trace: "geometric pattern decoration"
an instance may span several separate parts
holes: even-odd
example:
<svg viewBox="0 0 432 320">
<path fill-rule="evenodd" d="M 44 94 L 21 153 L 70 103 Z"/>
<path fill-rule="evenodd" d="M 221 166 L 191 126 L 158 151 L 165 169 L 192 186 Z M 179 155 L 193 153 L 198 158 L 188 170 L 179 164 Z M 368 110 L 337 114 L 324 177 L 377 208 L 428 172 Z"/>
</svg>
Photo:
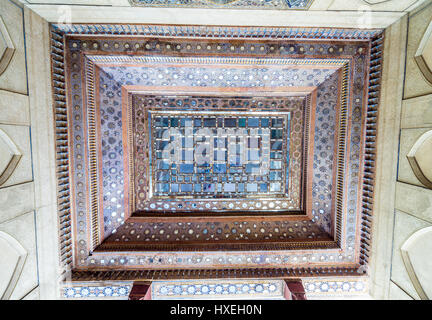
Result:
<svg viewBox="0 0 432 320">
<path fill-rule="evenodd" d="M 343 296 L 356 295 L 361 295 L 368 294 L 369 290 L 369 279 L 366 277 L 348 278 L 335 278 L 331 279 L 327 278 L 308 278 L 303 280 L 303 283 L 307 297 L 310 299 L 322 297 L 328 297 L 332 296 L 336 297 L 339 295 Z"/>
<path fill-rule="evenodd" d="M 432 86 L 432 36 L 431 38 L 432 32 L 432 22 L 431 22 L 423 35 L 418 48 L 415 54 L 414 58 L 420 70 L 426 81 L 428 81 Z"/>
<path fill-rule="evenodd" d="M 187 299 L 228 299 L 232 298 L 239 299 L 245 298 L 250 299 L 284 299 L 284 288 L 282 280 L 233 280 L 229 281 L 213 280 L 205 280 L 200 282 L 187 280 L 183 281 L 157 281 L 152 283 L 152 300 Z"/>
<path fill-rule="evenodd" d="M 350 276 L 367 274 L 373 204 L 376 123 L 378 114 L 383 30 L 353 30 L 349 29 L 220 27 L 74 24 L 70 25 L 52 25 L 52 59 L 54 104 L 56 115 L 60 232 L 63 264 L 72 269 L 73 281 L 184 279 L 232 277 L 241 278 Z M 158 161 L 172 141 L 176 145 L 167 154 L 177 155 L 175 166 Z M 196 158 L 202 143 L 207 145 L 203 165 Z M 253 174 L 255 160 L 267 174 Z M 213 140 L 203 139 L 200 130 L 215 136 Z M 242 134 L 240 139 L 231 129 Z"/>
<path fill-rule="evenodd" d="M 22 155 L 15 143 L 11 139 L 1 128 L 0 131 L 0 149 L 2 153 L 0 160 L 0 186 L 4 184 L 8 180 L 15 170 L 22 156 Z"/>
<path fill-rule="evenodd" d="M 278 9 L 282 10 L 297 9 L 301 9 L 305 10 L 309 8 L 313 1 L 314 0 L 268 0 L 264 1 L 256 0 L 128 0 L 132 6 L 157 7 L 171 7 L 194 8 L 225 8 L 248 9 Z"/>
<path fill-rule="evenodd" d="M 152 282 L 151 297 L 153 300 L 172 299 L 175 290 L 179 293 L 180 297 L 185 298 L 191 295 L 188 291 L 193 292 L 195 300 L 197 295 L 209 299 L 214 299 L 218 297 L 221 299 L 225 299 L 229 297 L 237 299 L 244 297 L 248 299 L 254 298 L 263 299 L 284 299 L 283 290 L 284 280 L 260 280 L 256 279 L 242 280 L 209 280 L 199 280 L 195 281 L 191 280 L 171 281 L 156 281 Z M 368 278 L 364 277 L 350 277 L 346 278 L 306 278 L 302 280 L 307 298 L 310 299 L 327 297 L 350 296 L 354 296 L 363 295 L 368 293 Z M 102 286 L 89 282 L 87 283 L 77 283 L 65 285 L 62 289 L 62 296 L 67 299 L 71 299 L 106 298 L 110 299 L 117 298 L 127 298 L 132 288 L 132 282 L 113 282 Z M 208 289 L 203 287 L 207 284 L 209 284 Z M 244 290 L 248 292 L 245 296 Z M 263 291 L 267 288 L 267 292 Z M 252 288 L 254 292 L 251 294 Z"/>
<path fill-rule="evenodd" d="M 418 294 L 422 300 L 429 300 L 432 296 L 432 278 L 430 274 L 430 271 L 432 267 L 432 262 L 430 258 L 432 251 L 432 227 L 427 227 L 416 232 L 407 239 L 401 247 L 402 258 L 411 281 Z"/>
<path fill-rule="evenodd" d="M 27 252 L 17 240 L 8 234 L 4 232 L 0 231 L 0 249 L 2 253 L 0 256 L 0 266 L 2 271 L 0 277 L 0 300 L 8 300 L 12 294 L 19 279 L 27 256 Z"/>
<path fill-rule="evenodd" d="M 124 297 L 128 297 L 131 289 L 132 289 L 132 284 L 126 283 L 124 284 L 118 283 L 111 285 L 105 286 L 95 285 L 90 283 L 88 284 L 84 284 L 80 286 L 66 286 L 62 288 L 62 298 L 81 298 L 85 299 L 92 298 L 109 298 Z"/>
<path fill-rule="evenodd" d="M 15 50 L 13 43 L 5 25 L 2 17 L 0 15 L 0 76 L 1 76 L 8 66 L 14 54 Z"/>
<path fill-rule="evenodd" d="M 428 131 L 421 136 L 415 143 L 407 155 L 409 162 L 414 173 L 421 183 L 432 190 L 432 131 Z"/>
</svg>

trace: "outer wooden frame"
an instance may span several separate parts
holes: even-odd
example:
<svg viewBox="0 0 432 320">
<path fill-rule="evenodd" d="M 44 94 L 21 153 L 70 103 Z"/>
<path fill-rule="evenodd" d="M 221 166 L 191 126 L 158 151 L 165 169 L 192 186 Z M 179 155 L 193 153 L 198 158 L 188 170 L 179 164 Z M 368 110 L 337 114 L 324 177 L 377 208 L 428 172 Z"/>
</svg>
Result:
<svg viewBox="0 0 432 320">
<path fill-rule="evenodd" d="M 95 58 L 87 58 L 88 51 L 84 50 L 81 59 L 83 65 L 81 72 L 86 80 L 86 89 L 82 88 L 85 114 L 89 115 L 84 122 L 89 129 L 84 131 L 85 141 L 89 141 L 88 157 L 86 153 L 86 176 L 90 175 L 90 182 L 87 188 L 87 205 L 91 213 L 86 217 L 91 224 L 91 228 L 88 232 L 88 242 L 94 245 L 87 250 L 96 249 L 97 254 L 101 254 L 105 250 L 167 250 L 172 251 L 178 249 L 180 244 L 175 245 L 166 243 L 138 243 L 130 241 L 123 243 L 113 242 L 111 237 L 105 239 L 103 224 L 104 220 L 102 209 L 102 180 L 97 178 L 102 176 L 101 150 L 97 143 L 101 137 L 99 113 L 100 108 L 98 79 L 102 66 L 115 66 L 114 62 L 117 58 L 111 59 L 109 55 L 102 55 L 98 49 Z M 324 59 L 319 59 L 314 62 L 321 66 L 331 69 L 335 69 L 339 73 L 337 86 L 338 96 L 336 108 L 334 147 L 334 154 L 333 167 L 337 169 L 333 179 L 333 184 L 338 186 L 333 189 L 331 207 L 337 209 L 332 211 L 330 218 L 334 226 L 329 234 L 319 240 L 314 241 L 305 237 L 284 243 L 278 242 L 272 246 L 268 243 L 261 245 L 246 242 L 248 249 L 262 250 L 277 249 L 334 248 L 340 244 L 341 234 L 339 226 L 342 222 L 343 217 L 342 198 L 341 192 L 344 182 L 344 171 L 345 147 L 348 143 L 343 139 L 351 126 L 347 122 L 347 101 L 349 62 L 345 54 L 342 59 L 332 60 L 328 62 Z M 304 144 L 305 149 L 303 158 L 305 162 L 304 167 L 308 167 L 308 175 L 303 175 L 303 185 L 302 196 L 304 204 L 304 212 L 309 222 L 312 218 L 312 162 L 308 162 L 313 153 L 313 148 L 309 148 Z M 311 111 L 316 103 L 317 87 L 303 87 L 284 89 L 280 87 L 272 89 L 268 88 L 264 90 L 271 91 L 272 95 L 307 94 L 311 97 L 308 102 L 306 114 L 309 118 L 315 113 Z M 124 222 L 132 222 L 141 224 L 140 228 L 149 222 L 184 221 L 204 221 L 202 217 L 189 217 L 180 213 L 173 216 L 144 217 L 140 214 L 130 218 Z M 305 215 L 300 212 L 288 215 L 282 212 L 279 216 L 266 213 L 264 218 L 271 221 L 284 219 L 290 221 L 303 219 Z M 243 215 L 239 216 L 234 214 L 229 218 L 218 218 L 212 214 L 212 220 L 233 221 L 236 217 L 240 220 L 253 221 L 261 221 L 264 217 L 249 215 Z M 203 243 L 194 241 L 195 245 L 191 243 L 180 247 L 190 250 L 194 248 L 201 251 L 205 248 L 213 250 L 223 248 L 216 243 L 206 247 Z M 143 87 L 132 85 L 123 85 L 122 89 L 123 93 L 123 108 L 129 105 L 128 98 L 128 91 L 133 92 Z M 306 119 L 304 133 L 306 140 L 310 142 L 309 135 L 313 135 L 315 129 L 313 119 Z M 226 243 L 221 245 L 227 249 L 240 250 L 243 240 L 232 244 Z M 94 38 L 84 36 L 84 40 L 96 49 L 102 46 Z M 135 67 L 135 61 L 130 62 L 128 58 L 121 57 L 120 61 Z M 128 189 L 126 180 L 125 199 L 131 194 Z M 305 63 L 304 68 L 313 68 L 315 64 Z M 126 157 L 124 167 L 126 173 L 129 169 Z M 75 167 L 71 166 L 70 171 L 72 177 L 75 173 Z M 121 226 L 116 233 L 121 235 L 124 230 Z M 126 201 L 126 207 L 131 208 L 130 201 Z M 135 38 L 122 38 L 122 40 L 131 41 Z M 127 208 L 126 217 L 133 211 Z M 232 92 L 241 91 L 241 88 L 234 88 Z M 75 205 L 71 205 L 74 211 L 76 216 Z M 68 98 L 72 99 L 70 89 Z M 146 90 L 158 89 L 150 87 Z M 180 40 L 181 44 L 188 41 Z M 329 238 L 335 237 L 334 241 Z"/>
<path fill-rule="evenodd" d="M 376 133 L 374 126 L 376 122 L 376 117 L 378 104 L 377 93 L 379 89 L 380 63 L 380 58 L 382 39 L 381 35 L 379 33 L 367 32 L 368 36 L 360 39 L 368 39 L 375 37 L 372 43 L 371 76 L 370 75 L 371 86 L 369 92 L 369 107 L 367 111 L 367 129 L 371 131 L 367 134 L 367 139 L 372 137 L 373 138 Z M 369 188 L 373 186 L 374 158 L 374 153 L 375 151 L 373 143 L 366 146 L 366 160 L 368 161 L 365 167 L 366 172 L 364 177 L 368 180 L 364 183 L 365 193 L 363 199 L 363 211 L 367 216 L 371 216 L 373 194 L 370 193 Z M 55 54 L 53 61 L 54 68 L 61 68 L 63 58 L 58 56 L 58 52 L 62 50 L 62 46 L 57 43 L 62 40 L 61 32 L 53 31 L 53 46 Z M 55 96 L 54 94 L 55 103 L 59 108 L 61 118 L 63 115 L 64 100 L 62 90 L 58 90 L 57 84 L 55 82 L 54 87 Z M 365 240 L 362 233 L 361 243 L 367 247 L 362 247 L 368 252 L 369 241 L 367 235 Z M 363 249 L 360 258 L 361 262 L 367 261 L 367 254 L 365 257 Z M 335 268 L 336 275 L 339 269 L 342 273 L 346 272 L 350 272 L 349 269 L 343 268 L 341 269 Z M 369 228 L 368 224 L 366 221 L 365 228 Z M 310 270 L 306 273 L 308 274 L 315 271 Z M 62 182 L 64 178 L 60 172 Z M 153 275 L 156 270 L 150 271 Z M 361 32 L 358 36 L 363 36 Z M 58 78 L 53 80 L 58 82 Z M 60 132 L 63 137 L 63 131 Z M 366 218 L 365 220 L 367 221 L 370 219 Z M 103 25 L 101 28 L 105 28 Z M 278 272 L 275 268 L 275 272 Z"/>
<path fill-rule="evenodd" d="M 312 139 L 307 139 L 314 136 L 315 111 L 316 92 L 315 88 L 306 88 L 310 90 L 303 93 L 307 95 L 302 97 L 306 100 L 304 110 L 301 110 L 304 120 L 302 124 L 302 138 L 301 171 L 299 185 L 299 198 L 294 200 L 299 206 L 298 210 L 284 211 L 279 211 L 269 210 L 264 212 L 252 211 L 246 215 L 263 215 L 267 217 L 274 215 L 283 216 L 289 219 L 292 215 L 305 214 L 311 219 L 310 200 L 308 204 L 304 199 L 311 199 L 312 185 L 311 176 L 313 162 L 306 162 L 313 154 L 314 143 Z M 270 91 L 258 89 L 252 94 L 248 93 L 249 88 L 234 88 L 226 92 L 221 92 L 213 91 L 209 88 L 192 88 L 194 87 L 164 90 L 160 88 L 161 91 L 149 87 L 129 86 L 123 86 L 123 93 L 126 101 L 123 101 L 123 114 L 128 115 L 124 118 L 123 124 L 127 131 L 124 135 L 123 141 L 126 141 L 124 150 L 129 154 L 133 153 L 132 130 L 128 124 L 132 122 L 132 95 L 149 94 L 156 96 L 171 95 L 205 96 L 212 97 L 217 95 L 227 98 L 239 96 L 244 97 L 252 96 L 255 97 L 272 97 L 283 98 L 285 94 L 289 95 L 294 93 L 288 88 L 280 88 L 276 91 Z M 174 214 L 167 212 L 158 215 L 155 211 L 148 214 L 143 213 L 139 216 L 146 216 L 171 217 L 175 220 L 179 217 L 212 216 L 226 216 L 239 215 L 239 218 L 244 215 L 231 210 L 222 212 L 191 212 L 184 214 L 177 212 Z M 131 187 L 124 193 L 129 193 L 131 212 L 136 212 L 134 199 L 135 191 L 133 187 L 134 179 L 130 179 L 129 184 Z M 135 175 L 133 166 L 129 166 L 130 178 Z M 295 169 L 290 161 L 290 167 L 286 168 L 291 172 Z M 292 150 L 293 145 L 292 141 L 289 150 Z M 130 157 L 128 163 L 134 162 Z M 295 94 L 304 94 L 301 92 L 296 92 Z M 294 140 L 290 136 L 290 141 Z M 289 158 L 292 159 L 291 152 Z"/>
</svg>

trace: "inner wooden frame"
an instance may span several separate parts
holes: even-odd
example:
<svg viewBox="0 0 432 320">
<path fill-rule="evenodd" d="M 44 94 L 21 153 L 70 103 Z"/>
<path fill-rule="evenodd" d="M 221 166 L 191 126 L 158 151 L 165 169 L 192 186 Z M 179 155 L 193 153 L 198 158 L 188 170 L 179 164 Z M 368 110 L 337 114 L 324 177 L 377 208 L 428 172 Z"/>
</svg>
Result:
<svg viewBox="0 0 432 320">
<path fill-rule="evenodd" d="M 336 237 L 336 212 L 342 210 L 335 195 L 338 188 L 334 188 L 331 202 L 333 209 L 330 217 L 333 227 L 330 233 L 320 239 L 297 238 L 285 241 L 265 241 L 264 246 L 253 241 L 220 241 L 216 243 L 208 243 L 197 241 L 187 243 L 177 242 L 128 242 L 124 243 L 113 241 L 113 235 L 105 238 L 103 227 L 103 210 L 98 210 L 98 223 L 92 233 L 99 232 L 99 241 L 94 247 L 94 253 L 130 251 L 153 251 L 164 250 L 168 252 L 179 250 L 195 250 L 199 251 L 208 250 L 261 250 L 291 250 L 299 248 L 306 249 L 327 249 L 340 247 Z M 313 146 L 304 151 L 305 168 L 309 169 L 307 174 L 302 175 L 304 191 L 302 199 L 304 206 L 304 210 L 296 212 L 250 212 L 246 215 L 242 212 L 224 213 L 224 216 L 207 211 L 202 214 L 178 213 L 174 214 L 166 213 L 160 214 L 154 213 L 150 216 L 146 216 L 140 213 L 134 213 L 130 208 L 130 199 L 125 202 L 125 224 L 134 223 L 144 227 L 149 223 L 184 222 L 189 221 L 202 222 L 210 218 L 211 221 L 232 222 L 240 220 L 249 222 L 260 221 L 312 221 L 312 169 L 313 161 L 306 161 L 313 156 Z M 161 95 L 166 93 L 188 95 L 195 93 L 209 92 L 209 88 L 194 87 L 192 92 L 189 87 L 182 88 L 150 87 L 127 85 L 121 86 L 122 94 L 122 109 L 128 114 L 131 101 L 130 97 L 134 94 L 149 93 Z M 269 89 L 270 88 L 255 88 L 254 96 L 308 96 L 309 115 L 315 109 L 318 87 L 277 87 Z M 341 117 L 345 119 L 346 107 L 342 99 L 338 99 L 336 104 L 335 137 L 335 144 L 333 166 L 340 166 L 344 159 L 340 157 L 340 143 L 347 143 L 342 139 L 341 141 L 343 127 L 340 122 Z M 339 74 L 337 87 L 338 97 L 342 97 L 343 93 L 347 86 L 346 70 L 349 65 L 344 59 L 337 66 L 329 66 Z M 87 81 L 92 85 L 98 82 L 100 69 L 97 63 L 88 61 L 87 72 L 92 75 Z M 212 95 L 231 97 L 231 95 L 246 94 L 250 88 L 230 87 L 231 92 L 213 91 Z M 97 123 L 100 112 L 100 102 L 98 98 L 88 104 L 89 113 L 94 115 Z M 309 126 L 305 126 L 305 137 L 311 136 L 312 140 L 314 136 L 314 121 L 309 120 Z M 96 144 L 98 159 L 98 175 L 102 177 L 101 149 Z M 344 172 L 339 172 L 332 177 L 334 185 L 338 184 Z M 100 137 L 99 124 L 96 124 L 94 137 Z M 124 160 L 124 171 L 128 170 L 129 160 Z M 125 190 L 125 198 L 131 194 L 129 185 Z M 103 192 L 99 192 L 99 207 L 102 203 Z M 99 190 L 103 190 L 101 180 L 99 180 Z M 96 86 L 96 96 L 98 97 L 98 86 Z M 127 132 L 122 134 L 127 137 Z M 128 126 L 123 126 L 124 130 Z"/>
<path fill-rule="evenodd" d="M 315 125 L 315 108 L 317 91 L 315 87 L 294 88 L 290 87 L 280 88 L 270 91 L 264 88 L 257 88 L 256 92 L 250 94 L 250 88 L 232 88 L 226 92 L 216 91 L 206 88 L 187 87 L 174 89 L 170 88 L 153 88 L 138 86 L 122 86 L 123 102 L 123 135 L 125 164 L 124 168 L 125 174 L 129 179 L 125 184 L 125 192 L 128 196 L 129 208 L 127 216 L 142 217 L 171 217 L 175 220 L 180 217 L 185 217 L 189 218 L 211 216 L 263 216 L 267 217 L 276 216 L 282 218 L 298 220 L 306 217 L 311 218 L 311 210 L 310 206 L 312 189 L 312 161 L 306 161 L 313 156 L 314 144 L 313 140 Z M 301 153 L 301 172 L 296 177 L 300 177 L 298 192 L 298 199 L 295 199 L 298 204 L 298 208 L 291 210 L 267 210 L 263 211 L 257 210 L 199 210 L 194 211 L 178 210 L 174 212 L 168 210 L 164 211 L 141 211 L 136 209 L 135 200 L 136 190 L 134 186 L 135 182 L 134 166 L 133 135 L 132 121 L 134 121 L 132 113 L 134 109 L 134 96 L 149 95 L 156 97 L 175 96 L 201 97 L 205 96 L 212 98 L 225 98 L 246 97 L 269 98 L 300 97 L 305 100 L 304 108 L 298 111 L 302 112 Z M 294 144 L 292 140 L 292 132 L 290 132 L 290 161 Z M 289 165 L 290 177 L 294 172 L 294 165 Z M 259 113 L 266 114 L 264 110 L 258 110 Z M 233 199 L 240 201 L 244 199 Z"/>
</svg>

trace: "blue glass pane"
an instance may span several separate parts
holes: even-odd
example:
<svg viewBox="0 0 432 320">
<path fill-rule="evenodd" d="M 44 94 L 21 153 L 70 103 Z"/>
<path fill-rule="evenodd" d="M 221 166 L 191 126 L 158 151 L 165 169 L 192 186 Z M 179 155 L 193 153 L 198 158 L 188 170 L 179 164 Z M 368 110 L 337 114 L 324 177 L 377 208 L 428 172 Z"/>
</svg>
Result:
<svg viewBox="0 0 432 320">
<path fill-rule="evenodd" d="M 193 173 L 194 171 L 194 165 L 192 164 L 180 164 L 180 173 Z"/>
<path fill-rule="evenodd" d="M 216 173 L 226 173 L 226 164 L 215 164 L 213 168 L 213 172 Z"/>
<path fill-rule="evenodd" d="M 250 194 L 260 193 L 264 195 L 281 192 L 288 181 L 288 173 L 282 170 L 283 165 L 282 159 L 288 160 L 289 128 L 286 116 L 251 116 L 215 115 L 186 113 L 184 115 L 152 116 L 151 145 L 153 149 L 152 157 L 156 159 L 152 168 L 152 175 L 155 181 L 154 188 L 155 194 L 186 196 L 211 197 L 246 197 Z M 169 159 L 157 160 L 167 156 L 165 150 L 169 150 Z M 185 100 L 184 108 L 192 102 Z"/>
</svg>

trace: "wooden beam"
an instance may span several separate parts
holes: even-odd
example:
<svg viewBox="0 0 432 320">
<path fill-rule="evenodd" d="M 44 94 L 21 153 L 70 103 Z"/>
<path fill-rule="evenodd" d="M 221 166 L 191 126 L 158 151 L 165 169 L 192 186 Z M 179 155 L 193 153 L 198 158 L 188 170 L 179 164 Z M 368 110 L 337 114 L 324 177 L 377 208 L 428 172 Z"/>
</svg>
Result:
<svg viewBox="0 0 432 320">
<path fill-rule="evenodd" d="M 307 300 L 304 287 L 301 279 L 297 279 L 299 280 L 285 280 L 284 292 L 284 296 L 286 300 Z"/>
<path fill-rule="evenodd" d="M 129 295 L 128 300 L 151 300 L 151 282 L 134 282 L 133 286 Z"/>
</svg>

